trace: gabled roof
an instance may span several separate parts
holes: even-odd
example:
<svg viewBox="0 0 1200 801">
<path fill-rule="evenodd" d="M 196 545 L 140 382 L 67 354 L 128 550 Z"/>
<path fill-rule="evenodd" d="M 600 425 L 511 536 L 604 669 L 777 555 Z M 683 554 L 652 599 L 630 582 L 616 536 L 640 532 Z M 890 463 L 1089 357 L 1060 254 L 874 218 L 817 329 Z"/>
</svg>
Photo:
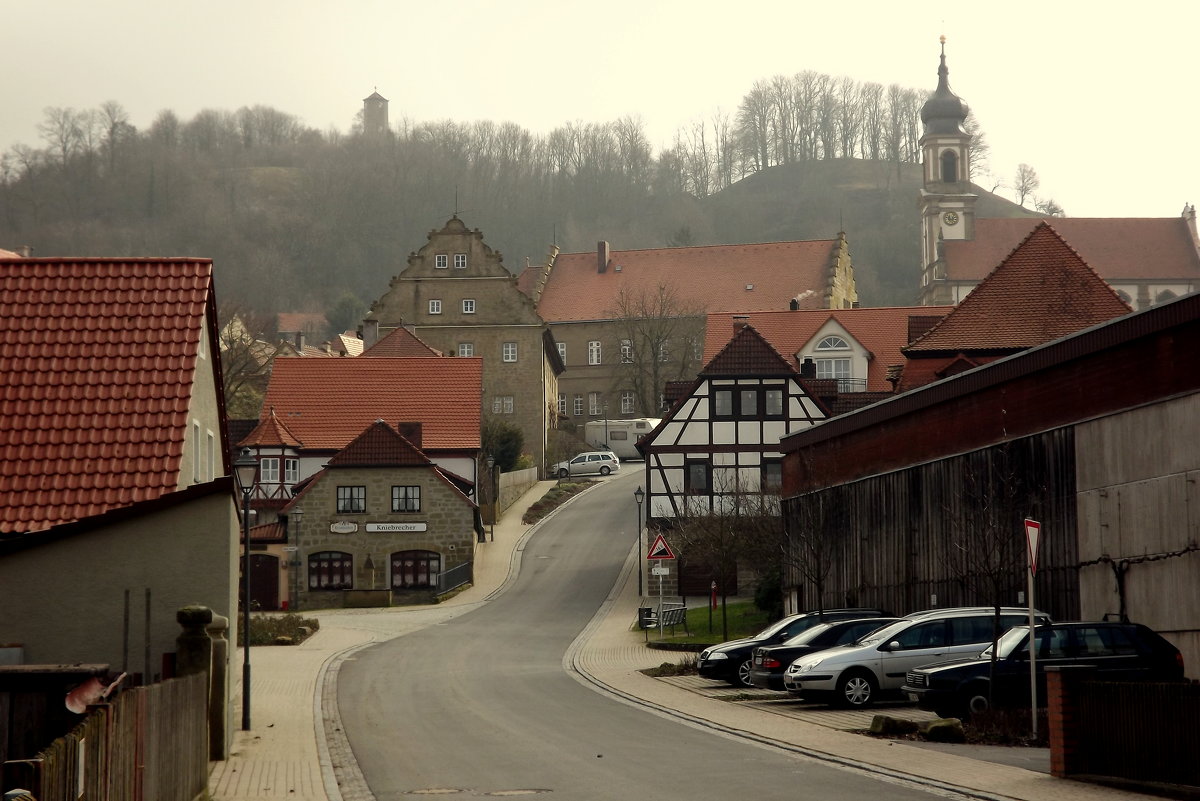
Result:
<svg viewBox="0 0 1200 801">
<path fill-rule="evenodd" d="M 11 259 L 0 262 L 0 532 L 36 531 L 162 496 L 178 489 L 196 370 L 211 369 L 217 342 L 210 259 L 71 259 Z M 197 359 L 202 337 L 207 360 Z"/>
<path fill-rule="evenodd" d="M 400 325 L 362 352 L 362 356 L 377 357 L 405 357 L 442 356 L 441 352 L 428 346 L 413 333 L 401 326 Z"/>
<path fill-rule="evenodd" d="M 988 218 L 975 220 L 974 240 L 945 240 L 944 257 L 949 280 L 983 280 L 1039 223 L 1049 223 L 1105 281 L 1170 279 L 1187 278 L 1200 281 L 1200 255 L 1187 220 L 1183 218 Z"/>
<path fill-rule="evenodd" d="M 599 252 L 557 254 L 537 305 L 539 315 L 547 322 L 612 319 L 618 316 L 618 298 L 622 292 L 636 296 L 656 292 L 661 285 L 675 288 L 679 307 L 703 313 L 730 310 L 787 310 L 790 300 L 797 299 L 802 308 L 821 308 L 830 280 L 830 264 L 840 240 L 826 240 L 619 251 L 613 250 L 603 272 L 599 271 Z M 517 286 L 531 296 L 543 268 L 531 267 L 522 272 Z"/>
<path fill-rule="evenodd" d="M 750 323 L 777 352 L 789 360 L 816 336 L 827 322 L 834 320 L 873 356 L 868 365 L 867 390 L 873 392 L 891 392 L 893 387 L 887 380 L 888 366 L 903 364 L 905 360 L 901 350 L 909 341 L 910 322 L 915 318 L 926 318 L 932 315 L 943 316 L 955 307 L 922 306 L 918 307 L 888 307 L 827 310 L 808 310 L 710 314 L 707 319 L 704 355 L 705 361 L 711 360 L 729 341 L 734 332 L 734 321 Z"/>
<path fill-rule="evenodd" d="M 244 439 L 236 443 L 236 447 L 289 447 L 298 449 L 304 446 L 301 442 L 276 415 L 274 409 L 270 408 L 268 413 Z"/>
<path fill-rule="evenodd" d="M 383 420 L 377 420 L 344 448 L 331 458 L 328 463 L 328 467 L 379 467 L 402 466 L 431 466 L 432 462 L 417 448 Z"/>
<path fill-rule="evenodd" d="M 422 423 L 422 448 L 426 450 L 477 450 L 480 446 L 480 412 L 482 392 L 482 360 L 477 357 L 447 358 L 443 357 L 381 358 L 343 359 L 277 358 L 262 407 L 274 410 L 290 431 L 310 450 L 339 450 L 359 435 L 367 426 L 380 418 L 393 424 L 410 421 Z"/>
<path fill-rule="evenodd" d="M 911 358 L 924 353 L 954 353 L 966 351 L 1010 352 L 1046 342 L 1128 313 L 1131 309 L 1115 292 L 1048 223 L 1042 221 L 956 308 L 904 351 Z"/>
<path fill-rule="evenodd" d="M 796 369 L 751 326 L 747 324 L 741 327 L 723 349 L 704 365 L 699 374 L 703 377 L 724 376 L 791 376 L 796 374 Z"/>
</svg>

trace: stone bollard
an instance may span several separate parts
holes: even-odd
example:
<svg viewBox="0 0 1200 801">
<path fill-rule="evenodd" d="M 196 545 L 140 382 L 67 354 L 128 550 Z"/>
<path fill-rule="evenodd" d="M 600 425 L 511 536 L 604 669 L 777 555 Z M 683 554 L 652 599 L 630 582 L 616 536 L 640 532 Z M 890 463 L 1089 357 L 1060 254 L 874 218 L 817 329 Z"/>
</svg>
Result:
<svg viewBox="0 0 1200 801">
<path fill-rule="evenodd" d="M 206 628 L 211 641 L 212 653 L 209 707 L 210 759 L 218 761 L 228 759 L 230 745 L 232 741 L 231 720 L 228 710 L 230 692 L 229 683 L 229 642 L 227 636 L 229 625 L 229 618 L 213 613 L 212 621 Z"/>
<path fill-rule="evenodd" d="M 212 661 L 212 644 L 206 628 L 213 620 L 213 613 L 209 608 L 199 605 L 190 605 L 179 609 L 175 618 L 184 631 L 176 637 L 177 654 L 176 659 L 176 673 L 180 676 L 193 675 L 197 673 L 210 673 Z"/>
</svg>

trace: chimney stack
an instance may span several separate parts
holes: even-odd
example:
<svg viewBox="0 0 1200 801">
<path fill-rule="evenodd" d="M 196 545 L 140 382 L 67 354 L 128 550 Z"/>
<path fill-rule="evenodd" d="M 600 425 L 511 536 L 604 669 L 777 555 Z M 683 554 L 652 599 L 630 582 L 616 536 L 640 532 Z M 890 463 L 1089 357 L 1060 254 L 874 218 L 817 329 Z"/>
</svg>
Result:
<svg viewBox="0 0 1200 801">
<path fill-rule="evenodd" d="M 362 334 L 364 349 L 368 348 L 377 343 L 379 339 L 380 327 L 379 321 L 374 316 L 369 316 L 363 321 Z"/>
<path fill-rule="evenodd" d="M 297 350 L 302 356 L 305 346 L 305 336 L 303 331 L 299 331 L 295 333 L 294 343 Z"/>
<path fill-rule="evenodd" d="M 402 422 L 397 423 L 397 431 L 407 440 L 419 450 L 422 446 L 422 422 L 416 421 Z"/>
<path fill-rule="evenodd" d="M 733 325 L 733 330 L 735 334 L 749 325 L 749 315 L 734 315 L 732 319 Z"/>
<path fill-rule="evenodd" d="M 597 246 L 597 263 L 598 273 L 602 273 L 606 272 L 607 266 L 611 258 L 611 250 L 610 245 L 607 241 L 601 240 Z"/>
<path fill-rule="evenodd" d="M 805 357 L 800 367 L 800 374 L 801 378 L 810 379 L 815 379 L 816 373 L 816 368 L 814 360 L 809 357 Z"/>
</svg>

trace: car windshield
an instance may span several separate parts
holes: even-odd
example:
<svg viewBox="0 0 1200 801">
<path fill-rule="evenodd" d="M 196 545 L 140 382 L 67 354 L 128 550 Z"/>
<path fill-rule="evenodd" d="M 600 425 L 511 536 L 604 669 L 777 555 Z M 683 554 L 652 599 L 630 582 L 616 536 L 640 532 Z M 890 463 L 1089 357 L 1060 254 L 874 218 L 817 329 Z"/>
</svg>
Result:
<svg viewBox="0 0 1200 801">
<path fill-rule="evenodd" d="M 912 625 L 914 621 L 906 619 L 901 620 L 877 630 L 860 639 L 856 644 L 859 645 L 873 645 L 882 642 L 886 642 L 895 635 Z"/>
<path fill-rule="evenodd" d="M 783 645 L 801 645 L 808 644 L 831 627 L 833 623 L 821 623 L 813 626 L 786 641 Z"/>
<path fill-rule="evenodd" d="M 1028 636 L 1028 626 L 1014 626 L 1001 635 L 996 644 L 998 648 L 998 659 L 1005 659 L 1024 644 Z M 991 658 L 993 647 L 989 645 L 979 656 Z"/>
</svg>

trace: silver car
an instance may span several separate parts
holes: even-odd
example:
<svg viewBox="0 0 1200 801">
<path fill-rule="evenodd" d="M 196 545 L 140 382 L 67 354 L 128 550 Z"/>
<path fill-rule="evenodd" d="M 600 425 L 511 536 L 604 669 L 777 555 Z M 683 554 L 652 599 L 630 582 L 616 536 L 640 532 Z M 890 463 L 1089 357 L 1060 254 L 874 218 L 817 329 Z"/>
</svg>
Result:
<svg viewBox="0 0 1200 801">
<path fill-rule="evenodd" d="M 797 659 L 784 673 L 784 688 L 807 699 L 829 701 L 837 705 L 855 708 L 868 707 L 882 695 L 898 696 L 908 671 L 921 666 L 980 653 L 992 643 L 995 609 L 988 607 L 938 609 L 914 613 L 895 623 L 872 633 L 855 644 L 829 649 Z M 1005 607 L 1000 610 L 1000 632 L 1028 622 L 1028 609 Z M 1047 614 L 1036 612 L 1037 623 L 1050 622 Z"/>
<path fill-rule="evenodd" d="M 589 474 L 598 474 L 606 476 L 620 469 L 620 461 L 612 451 L 593 451 L 581 453 L 568 461 L 553 464 L 550 469 L 550 474 L 561 479 L 570 476 Z"/>
</svg>

